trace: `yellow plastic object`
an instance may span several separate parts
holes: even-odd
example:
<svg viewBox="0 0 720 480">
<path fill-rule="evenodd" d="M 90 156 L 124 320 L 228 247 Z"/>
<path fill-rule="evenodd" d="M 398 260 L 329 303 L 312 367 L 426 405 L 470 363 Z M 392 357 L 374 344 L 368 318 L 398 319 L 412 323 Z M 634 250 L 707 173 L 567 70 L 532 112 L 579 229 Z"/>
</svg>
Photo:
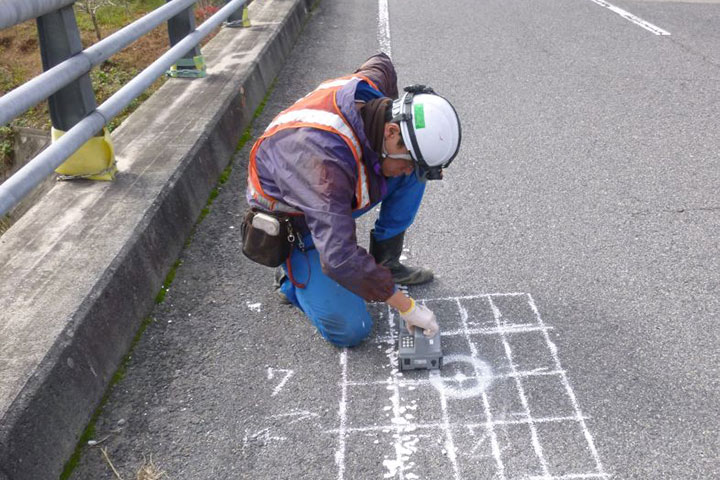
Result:
<svg viewBox="0 0 720 480">
<path fill-rule="evenodd" d="M 249 11 L 247 6 L 244 6 L 243 9 L 242 22 L 242 26 L 245 27 L 249 27 L 251 26 L 251 22 L 249 18 Z"/>
<path fill-rule="evenodd" d="M 171 66 L 170 70 L 166 72 L 166 75 L 173 78 L 202 78 L 206 76 L 206 66 L 204 56 L 201 54 L 192 58 L 192 60 L 188 59 L 181 59 L 175 64 Z"/>
<path fill-rule="evenodd" d="M 114 180 L 117 170 L 113 145 L 110 134 L 107 128 L 103 128 L 103 137 L 94 137 L 89 140 L 62 164 L 55 171 L 64 179 L 86 178 L 91 180 L 108 181 Z M 66 132 L 51 128 L 51 137 L 53 144 Z"/>
</svg>

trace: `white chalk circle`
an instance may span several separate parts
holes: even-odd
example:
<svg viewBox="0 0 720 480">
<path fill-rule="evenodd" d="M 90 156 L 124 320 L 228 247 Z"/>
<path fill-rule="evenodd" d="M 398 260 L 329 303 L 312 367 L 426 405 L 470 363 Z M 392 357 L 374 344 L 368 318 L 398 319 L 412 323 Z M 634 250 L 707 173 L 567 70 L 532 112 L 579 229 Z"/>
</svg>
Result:
<svg viewBox="0 0 720 480">
<path fill-rule="evenodd" d="M 460 373 L 454 377 L 442 377 L 438 370 L 431 371 L 430 382 L 437 390 L 449 398 L 462 399 L 478 396 L 485 392 L 492 382 L 493 377 L 491 369 L 489 365 L 479 359 L 464 355 L 448 355 L 443 358 L 443 367 L 453 363 L 469 363 L 473 368 L 475 373 L 475 377 L 467 377 Z M 470 387 L 463 387 L 464 381 L 474 381 L 475 383 Z"/>
</svg>

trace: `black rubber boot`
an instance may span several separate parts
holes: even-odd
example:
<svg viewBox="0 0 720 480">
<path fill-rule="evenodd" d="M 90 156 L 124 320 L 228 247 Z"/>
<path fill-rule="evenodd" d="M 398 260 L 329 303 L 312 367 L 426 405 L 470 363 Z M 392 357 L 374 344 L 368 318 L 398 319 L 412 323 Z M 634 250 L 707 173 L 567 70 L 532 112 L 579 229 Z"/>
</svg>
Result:
<svg viewBox="0 0 720 480">
<path fill-rule="evenodd" d="M 391 271 L 395 283 L 405 285 L 416 285 L 426 283 L 433 280 L 433 273 L 431 270 L 419 267 L 408 267 L 400 263 L 400 258 L 402 251 L 405 231 L 387 240 L 377 241 L 374 236 L 374 231 L 371 231 L 370 240 L 370 251 L 377 263 L 386 267 Z"/>
</svg>

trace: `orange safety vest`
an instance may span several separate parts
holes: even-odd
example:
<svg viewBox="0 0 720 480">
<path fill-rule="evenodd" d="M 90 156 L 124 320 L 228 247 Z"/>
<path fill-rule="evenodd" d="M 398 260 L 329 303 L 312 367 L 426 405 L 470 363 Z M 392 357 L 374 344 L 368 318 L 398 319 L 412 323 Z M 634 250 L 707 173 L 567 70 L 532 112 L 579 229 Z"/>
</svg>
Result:
<svg viewBox="0 0 720 480">
<path fill-rule="evenodd" d="M 362 161 L 362 148 L 358 138 L 337 104 L 336 97 L 338 90 L 354 79 L 364 80 L 374 88 L 379 89 L 369 78 L 357 74 L 338 78 L 324 82 L 313 91 L 276 116 L 259 139 L 255 143 L 251 151 L 248 172 L 248 185 L 253 199 L 269 211 L 280 211 L 297 214 L 302 213 L 297 210 L 268 195 L 263 191 L 257 171 L 256 160 L 257 150 L 263 141 L 280 131 L 293 128 L 309 127 L 331 132 L 341 137 L 349 147 L 355 159 L 357 170 L 357 178 L 355 196 L 356 211 L 367 207 L 371 204 L 368 179 L 366 167 Z"/>
</svg>

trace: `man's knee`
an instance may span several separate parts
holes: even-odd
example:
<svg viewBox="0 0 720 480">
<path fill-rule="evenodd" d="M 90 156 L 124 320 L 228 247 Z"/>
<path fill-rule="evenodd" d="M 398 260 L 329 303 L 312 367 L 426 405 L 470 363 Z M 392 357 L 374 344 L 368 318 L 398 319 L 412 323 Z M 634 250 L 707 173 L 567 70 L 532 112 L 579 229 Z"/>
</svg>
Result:
<svg viewBox="0 0 720 480">
<path fill-rule="evenodd" d="M 323 279 L 317 275 L 315 279 L 314 289 L 300 289 L 296 291 L 300 305 L 320 334 L 329 342 L 339 347 L 350 347 L 359 344 L 370 334 L 373 324 L 372 318 L 368 312 L 365 301 L 360 297 L 343 288 L 334 282 L 316 283 Z"/>
<path fill-rule="evenodd" d="M 324 338 L 334 345 L 340 347 L 352 347 L 358 345 L 370 335 L 373 323 L 371 318 L 366 311 L 362 318 L 350 319 L 346 317 L 335 319 L 325 319 L 321 322 L 326 326 L 320 331 Z"/>
</svg>

